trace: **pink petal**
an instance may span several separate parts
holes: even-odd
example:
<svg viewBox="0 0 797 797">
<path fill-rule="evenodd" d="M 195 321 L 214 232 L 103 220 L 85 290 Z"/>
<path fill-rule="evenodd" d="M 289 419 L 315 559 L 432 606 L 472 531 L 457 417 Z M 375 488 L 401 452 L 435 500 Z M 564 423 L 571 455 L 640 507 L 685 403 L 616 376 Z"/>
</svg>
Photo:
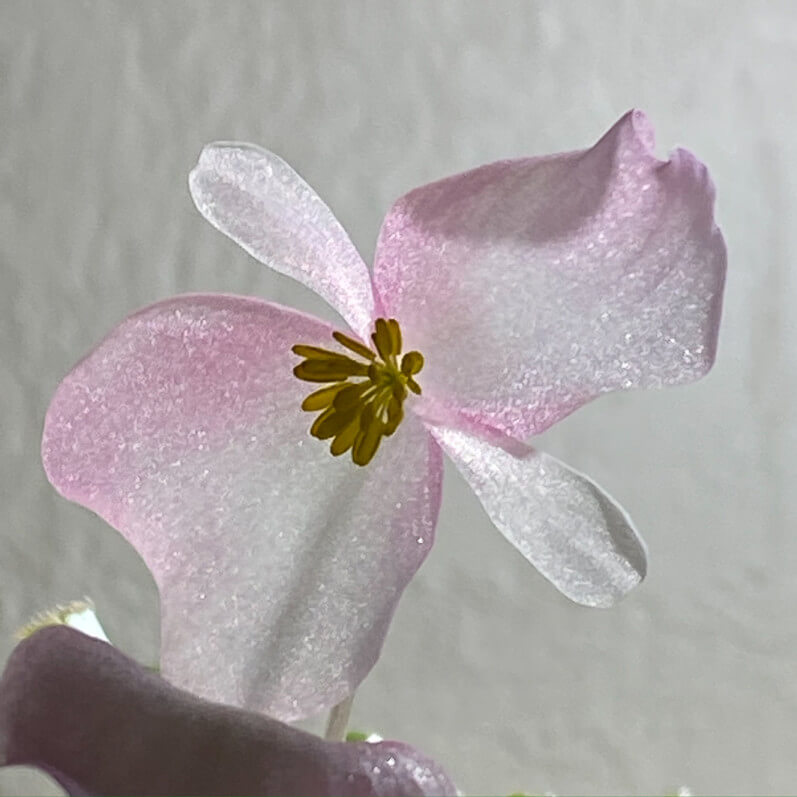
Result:
<svg viewBox="0 0 797 797">
<path fill-rule="evenodd" d="M 44 769 L 72 795 L 454 795 L 457 789 L 439 765 L 408 745 L 397 743 L 331 743 L 265 716 L 206 702 L 172 686 L 109 645 L 62 626 L 37 632 L 14 650 L 0 682 L 0 765 L 27 764 Z"/>
<path fill-rule="evenodd" d="M 387 314 L 400 319 L 408 348 L 417 348 L 426 356 L 422 387 L 435 413 L 454 413 L 521 438 L 539 432 L 602 392 L 635 387 L 658 387 L 691 381 L 706 373 L 714 361 L 726 261 L 724 241 L 713 220 L 714 189 L 705 167 L 685 150 L 676 150 L 667 163 L 652 154 L 653 131 L 645 116 L 637 111 L 625 115 L 591 150 L 495 163 L 412 191 L 396 203 L 385 220 L 377 248 L 374 281 Z"/>
<path fill-rule="evenodd" d="M 474 490 L 492 521 L 507 539 L 548 579 L 569 598 L 578 603 L 596 607 L 610 607 L 646 576 L 646 551 L 629 518 L 622 508 L 596 484 L 552 457 L 529 448 L 521 457 L 458 430 L 433 426 L 432 433 Z"/>
<path fill-rule="evenodd" d="M 327 206 L 293 169 L 275 154 L 251 145 L 219 142 L 206 146 L 189 178 L 190 191 L 196 206 L 208 221 L 239 244 L 254 257 L 279 272 L 299 280 L 323 297 L 361 336 L 370 331 L 374 303 L 370 274 L 347 234 Z"/>
<path fill-rule="evenodd" d="M 253 299 L 212 295 L 176 297 L 146 309 L 121 323 L 60 385 L 46 417 L 42 458 L 50 480 L 64 496 L 92 509 L 114 526 L 135 546 L 153 573 L 160 590 L 162 607 L 162 670 L 168 678 L 202 696 L 292 719 L 325 709 L 352 692 L 374 664 L 399 596 L 430 548 L 439 504 L 442 454 L 416 417 L 408 418 L 366 469 L 345 458 L 333 459 L 326 444 L 308 436 L 313 416 L 299 409 L 309 386 L 292 376 L 292 367 L 300 360 L 289 350 L 295 342 L 327 346 L 331 341 L 329 326 L 295 311 Z"/>
</svg>

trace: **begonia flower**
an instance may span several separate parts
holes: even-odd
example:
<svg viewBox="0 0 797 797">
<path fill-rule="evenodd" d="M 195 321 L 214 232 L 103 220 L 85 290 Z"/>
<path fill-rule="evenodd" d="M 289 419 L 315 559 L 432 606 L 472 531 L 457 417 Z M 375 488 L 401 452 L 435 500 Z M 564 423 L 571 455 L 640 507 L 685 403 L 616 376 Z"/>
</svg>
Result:
<svg viewBox="0 0 797 797">
<path fill-rule="evenodd" d="M 586 606 L 609 607 L 645 577 L 645 548 L 623 509 L 593 482 L 524 441 L 606 391 L 684 384 L 705 374 L 714 362 L 726 260 L 724 241 L 713 219 L 714 189 L 705 167 L 684 149 L 662 162 L 653 153 L 653 130 L 642 113 L 628 112 L 590 150 L 494 163 L 414 190 L 396 202 L 382 224 L 372 276 L 338 221 L 310 187 L 280 157 L 254 146 L 222 143 L 206 146 L 189 180 L 192 197 L 203 215 L 260 261 L 307 284 L 336 309 L 349 327 L 330 324 L 274 303 L 227 295 L 183 295 L 144 309 L 120 324 L 60 385 L 46 418 L 42 457 L 50 480 L 63 495 L 92 509 L 121 531 L 142 555 L 159 585 L 162 605 L 162 668 L 171 680 L 203 696 L 292 719 L 325 709 L 351 693 L 374 665 L 399 596 L 431 548 L 440 500 L 443 450 L 452 459 L 501 533 L 567 597 Z M 308 398 L 305 380 L 319 383 Z"/>
<path fill-rule="evenodd" d="M 14 649 L 0 681 L 0 766 L 31 765 L 49 774 L 71 795 L 399 795 L 455 795 L 457 789 L 440 766 L 410 746 L 396 742 L 329 742 L 265 716 L 206 701 L 174 687 L 109 644 L 62 625 L 38 630 Z"/>
</svg>

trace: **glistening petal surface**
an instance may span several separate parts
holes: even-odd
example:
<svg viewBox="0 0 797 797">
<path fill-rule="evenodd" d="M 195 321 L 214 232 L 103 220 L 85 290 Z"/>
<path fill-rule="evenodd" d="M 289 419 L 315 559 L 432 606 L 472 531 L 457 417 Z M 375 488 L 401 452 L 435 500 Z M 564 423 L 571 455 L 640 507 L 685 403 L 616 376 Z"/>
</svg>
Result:
<svg viewBox="0 0 797 797">
<path fill-rule="evenodd" d="M 373 294 L 369 271 L 345 231 L 327 206 L 297 173 L 275 154 L 252 145 L 220 142 L 205 146 L 189 178 L 191 195 L 198 209 L 208 221 L 243 247 L 246 251 L 265 264 L 304 283 L 329 302 L 358 333 L 366 335 L 373 315 Z"/>
<path fill-rule="evenodd" d="M 94 510 L 133 543 L 153 573 L 160 590 L 162 614 L 162 672 L 176 684 L 208 698 L 292 719 L 322 710 L 339 701 L 360 683 L 375 661 L 399 596 L 430 548 L 439 504 L 442 455 L 417 418 L 407 418 L 390 442 L 365 469 L 330 455 L 327 445 L 308 436 L 308 415 L 300 410 L 306 387 L 291 372 L 298 359 L 290 350 L 297 341 L 319 345 L 331 340 L 328 325 L 286 308 L 243 297 L 181 296 L 143 310 L 120 324 L 59 386 L 46 418 L 42 458 L 50 480 L 63 495 Z"/>
<path fill-rule="evenodd" d="M 433 426 L 432 433 L 472 487 L 495 526 L 528 560 L 568 598 L 587 606 L 608 608 L 646 576 L 646 551 L 630 520 L 622 508 L 592 481 L 550 456 L 529 448 L 521 457 L 456 429 Z"/>
<path fill-rule="evenodd" d="M 49 772 L 71 795 L 373 795 L 456 795 L 456 788 L 440 766 L 413 748 L 400 743 L 331 743 L 265 716 L 205 701 L 174 687 L 109 645 L 62 626 L 39 631 L 15 648 L 0 681 L 0 765 L 29 764 Z"/>
<path fill-rule="evenodd" d="M 653 131 L 643 114 L 633 111 L 622 118 L 592 149 L 547 157 L 498 162 L 415 190 L 396 202 L 386 218 L 377 246 L 374 281 L 386 314 L 400 319 L 408 346 L 424 352 L 424 394 L 442 419 L 456 414 L 520 438 L 539 432 L 594 397 L 608 390 L 675 385 L 703 376 L 714 361 L 726 261 L 724 241 L 713 220 L 714 189 L 705 167 L 685 150 L 676 150 L 666 163 L 652 155 Z"/>
</svg>

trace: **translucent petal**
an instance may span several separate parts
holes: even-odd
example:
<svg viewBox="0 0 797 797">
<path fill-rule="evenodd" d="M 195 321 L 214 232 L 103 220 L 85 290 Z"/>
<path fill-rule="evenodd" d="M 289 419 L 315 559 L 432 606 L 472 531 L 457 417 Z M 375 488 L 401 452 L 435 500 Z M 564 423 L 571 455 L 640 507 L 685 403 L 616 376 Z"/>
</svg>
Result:
<svg viewBox="0 0 797 797">
<path fill-rule="evenodd" d="M 524 453 L 517 455 L 458 430 L 433 426 L 432 433 L 475 491 L 490 518 L 502 534 L 548 579 L 571 600 L 588 606 L 608 607 L 643 580 L 646 574 L 646 551 L 629 518 L 622 508 L 596 484 L 552 457 L 527 447 Z"/>
<path fill-rule="evenodd" d="M 364 469 L 329 455 L 329 445 L 309 437 L 310 417 L 300 408 L 307 387 L 291 374 L 296 358 L 290 347 L 298 341 L 316 345 L 330 339 L 329 326 L 302 314 L 257 300 L 228 296 L 177 296 L 140 312 L 120 324 L 59 386 L 46 418 L 42 456 L 49 479 L 66 497 L 92 509 L 123 533 L 145 559 L 160 588 L 162 607 L 162 670 L 173 682 L 203 696 L 291 719 L 325 709 L 347 695 L 373 666 L 399 595 L 430 549 L 438 507 L 442 454 L 416 417 L 406 419 L 386 448 Z"/>
<path fill-rule="evenodd" d="M 400 320 L 407 348 L 417 348 L 427 358 L 422 383 L 428 406 L 500 429 L 521 438 L 539 432 L 600 393 L 611 390 L 681 384 L 704 375 L 714 361 L 726 261 L 723 239 L 713 220 L 714 189 L 705 167 L 686 151 L 677 150 L 666 163 L 652 155 L 653 131 L 643 114 L 633 111 L 622 118 L 592 149 L 547 157 L 498 162 L 412 191 L 396 203 L 385 220 L 377 248 L 374 281 L 386 313 Z"/>
<path fill-rule="evenodd" d="M 196 206 L 208 221 L 239 244 L 254 257 L 279 272 L 292 277 L 307 285 L 327 301 L 360 335 L 369 333 L 374 306 L 371 279 L 367 268 L 345 231 L 327 206 L 294 170 L 276 155 L 253 145 L 219 142 L 206 146 L 189 178 L 189 187 Z"/>
<path fill-rule="evenodd" d="M 455 795 L 457 789 L 440 766 L 412 747 L 397 742 L 365 743 L 332 743 L 262 715 L 207 702 L 173 686 L 106 643 L 62 626 L 39 631 L 14 649 L 0 683 L 0 765 L 35 765 L 54 777 L 72 795 L 134 794 L 139 795 Z"/>
</svg>

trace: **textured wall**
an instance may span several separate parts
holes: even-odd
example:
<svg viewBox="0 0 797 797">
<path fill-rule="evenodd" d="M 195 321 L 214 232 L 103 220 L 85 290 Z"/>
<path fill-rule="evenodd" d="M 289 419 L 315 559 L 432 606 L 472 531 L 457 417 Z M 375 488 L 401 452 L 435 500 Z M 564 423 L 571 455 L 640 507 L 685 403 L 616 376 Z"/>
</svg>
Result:
<svg viewBox="0 0 797 797">
<path fill-rule="evenodd" d="M 408 2 L 2 2 L 0 10 L 0 530 L 0 660 L 10 651 L 12 630 L 40 607 L 91 594 L 111 635 L 125 650 L 146 661 L 157 657 L 157 597 L 151 578 L 133 551 L 98 519 L 58 498 L 43 476 L 37 452 L 44 410 L 60 377 L 120 318 L 145 303 L 177 292 L 222 290 L 266 297 L 332 316 L 307 290 L 264 269 L 203 222 L 187 197 L 186 176 L 203 142 L 219 138 L 252 139 L 284 155 L 326 199 L 368 256 L 388 203 L 413 185 L 493 159 L 585 146 L 632 105 L 645 109 L 657 126 L 661 152 L 685 144 L 709 164 L 718 186 L 718 213 L 730 250 L 729 281 L 719 360 L 710 378 L 687 388 L 605 397 L 545 434 L 544 447 L 594 477 L 627 506 L 650 545 L 649 580 L 617 609 L 603 612 L 578 608 L 559 596 L 492 529 L 469 489 L 449 470 L 436 548 L 403 600 L 380 663 L 359 692 L 353 724 L 413 742 L 446 764 L 463 789 L 472 792 L 667 792 L 685 783 L 698 793 L 793 792 L 797 735 L 797 552 L 794 448 L 797 443 L 795 283 L 797 148 L 797 5 L 789 2 Z M 0 772 L 0 794 L 54 788 L 37 774 Z"/>
</svg>

